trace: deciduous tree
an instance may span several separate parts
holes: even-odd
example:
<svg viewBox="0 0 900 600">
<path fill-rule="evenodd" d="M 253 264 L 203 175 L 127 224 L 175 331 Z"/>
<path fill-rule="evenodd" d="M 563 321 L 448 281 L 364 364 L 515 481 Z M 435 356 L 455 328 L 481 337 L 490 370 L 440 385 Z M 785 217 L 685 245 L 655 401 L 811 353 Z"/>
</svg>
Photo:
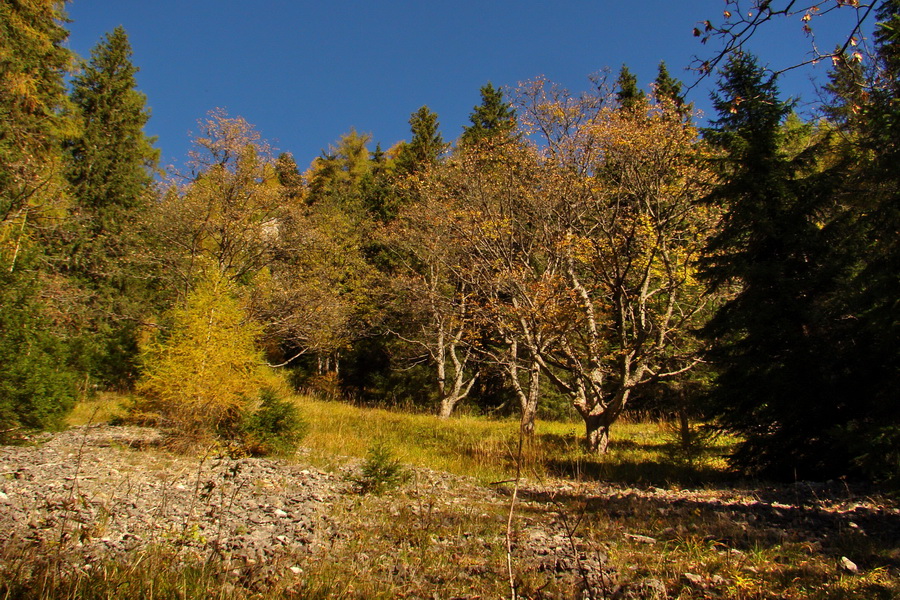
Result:
<svg viewBox="0 0 900 600">
<path fill-rule="evenodd" d="M 438 414 L 443 418 L 449 417 L 457 405 L 469 395 L 478 377 L 477 358 L 473 348 L 479 332 L 475 316 L 475 296 L 472 285 L 462 275 L 469 260 L 468 252 L 469 240 L 461 237 L 459 229 L 455 225 L 455 204 L 448 201 L 442 184 L 447 180 L 425 170 L 416 180 L 415 195 L 417 201 L 404 207 L 397 220 L 384 234 L 393 256 L 392 280 L 403 321 L 402 328 L 399 323 L 393 333 L 419 352 L 424 352 L 433 368 L 433 379 L 438 397 Z"/>
<path fill-rule="evenodd" d="M 199 266 L 210 260 L 223 275 L 237 282 L 248 283 L 272 262 L 274 245 L 277 241 L 283 194 L 268 146 L 245 120 L 239 117 L 231 118 L 219 110 L 211 113 L 201 124 L 201 133 L 195 140 L 189 163 L 192 172 L 179 175 L 154 206 L 148 233 L 159 240 L 161 257 L 184 294 L 190 290 Z"/>
<path fill-rule="evenodd" d="M 166 334 L 153 336 L 143 349 L 143 374 L 135 390 L 143 396 L 137 409 L 160 416 L 164 425 L 173 426 L 190 437 L 217 436 L 232 437 L 245 414 L 252 412 L 263 388 L 275 380 L 265 369 L 263 360 L 256 344 L 262 328 L 249 319 L 245 304 L 239 297 L 240 292 L 231 278 L 208 260 L 201 259 L 202 264 L 196 276 L 196 283 L 182 303 L 174 308 L 171 315 L 172 324 Z"/>
<path fill-rule="evenodd" d="M 646 384 L 686 372 L 696 363 L 699 345 L 689 332 L 701 322 L 706 301 L 696 277 L 696 264 L 705 238 L 716 224 L 716 212 L 698 207 L 695 202 L 705 191 L 711 177 L 696 161 L 703 151 L 695 129 L 688 124 L 672 102 L 644 98 L 629 110 L 616 109 L 622 104 L 599 99 L 573 105 L 604 107 L 576 121 L 577 127 L 565 126 L 566 138 L 548 145 L 547 161 L 562 173 L 556 195 L 562 198 L 553 217 L 560 233 L 554 251 L 558 254 L 568 293 L 562 297 L 564 310 L 574 315 L 557 342 L 542 354 L 545 371 L 570 398 L 585 422 L 588 447 L 595 452 L 605 452 L 610 428 L 625 408 L 630 396 Z M 540 103 L 541 111 L 526 114 L 525 121 L 538 123 L 537 132 L 560 131 L 553 119 L 571 120 L 572 105 L 566 102 L 551 106 Z"/>
</svg>

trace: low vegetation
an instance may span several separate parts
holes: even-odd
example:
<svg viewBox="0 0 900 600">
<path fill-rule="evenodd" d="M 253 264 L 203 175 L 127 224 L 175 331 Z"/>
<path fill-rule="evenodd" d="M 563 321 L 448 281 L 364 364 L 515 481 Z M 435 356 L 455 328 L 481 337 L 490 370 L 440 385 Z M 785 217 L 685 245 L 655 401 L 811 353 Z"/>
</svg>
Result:
<svg viewBox="0 0 900 600">
<path fill-rule="evenodd" d="M 519 598 L 571 597 L 580 585 L 595 598 L 823 599 L 894 598 L 900 591 L 900 549 L 896 544 L 899 514 L 895 501 L 835 482 L 779 486 L 735 479 L 722 459 L 735 440 L 718 437 L 689 462 L 673 454 L 672 428 L 660 422 L 625 422 L 613 436 L 610 452 L 602 458 L 584 451 L 573 423 L 538 421 L 534 439 L 523 447 L 524 468 L 511 523 L 513 584 Z M 186 561 L 174 545 L 150 548 L 130 562 L 104 564 L 80 573 L 55 574 L 45 552 L 4 558 L 6 582 L 0 585 L 0 598 L 101 598 L 126 592 L 134 598 L 370 598 L 431 597 L 438 589 L 440 597 L 511 597 L 506 549 L 507 521 L 514 481 L 519 422 L 466 416 L 449 420 L 299 397 L 294 401 L 310 431 L 294 461 L 312 462 L 347 479 L 347 492 L 330 509 L 330 519 L 340 527 L 323 560 L 294 555 L 258 576 L 230 580 L 217 559 L 198 557 Z M 121 397 L 107 396 L 75 411 L 84 422 L 116 413 Z M 574 561 L 586 565 L 586 575 L 567 579 L 549 576 L 572 546 Z"/>
</svg>

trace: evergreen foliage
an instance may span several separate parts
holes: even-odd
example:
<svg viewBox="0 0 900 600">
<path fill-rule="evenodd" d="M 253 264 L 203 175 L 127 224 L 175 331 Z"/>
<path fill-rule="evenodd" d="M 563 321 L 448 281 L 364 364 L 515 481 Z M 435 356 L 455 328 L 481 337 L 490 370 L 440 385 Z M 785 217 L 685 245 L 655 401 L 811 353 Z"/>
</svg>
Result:
<svg viewBox="0 0 900 600">
<path fill-rule="evenodd" d="M 411 115 L 409 122 L 411 128 L 412 138 L 409 143 L 403 145 L 397 158 L 396 165 L 399 172 L 406 174 L 410 174 L 435 164 L 448 147 L 440 134 L 437 114 L 429 110 L 427 106 L 423 106 Z"/>
<path fill-rule="evenodd" d="M 294 452 L 307 431 L 307 425 L 301 416 L 296 404 L 281 398 L 275 390 L 266 386 L 260 391 L 258 408 L 252 412 L 245 413 L 240 428 L 243 448 L 255 455 L 281 454 L 286 455 Z"/>
<path fill-rule="evenodd" d="M 480 105 L 475 106 L 470 116 L 471 126 L 465 126 L 461 140 L 463 144 L 476 142 L 493 136 L 512 132 L 515 126 L 515 111 L 509 103 L 504 100 L 502 90 L 496 88 L 489 82 L 480 89 L 482 101 Z"/>
<path fill-rule="evenodd" d="M 843 436 L 854 452 L 855 462 L 871 479 L 888 481 L 900 487 L 900 404 L 897 400 L 897 391 L 900 387 L 900 289 L 900 136 L 900 41 L 896 33 L 900 24 L 900 0 L 886 0 L 878 7 L 876 35 L 876 75 L 859 111 L 859 141 L 865 151 L 857 157 L 856 172 L 846 183 L 850 214 L 839 225 L 848 232 L 843 243 L 832 248 L 831 262 L 848 264 L 849 275 L 842 290 L 840 344 L 835 346 L 839 389 L 854 399 L 855 413 L 844 429 Z"/>
<path fill-rule="evenodd" d="M 637 77 L 631 72 L 627 66 L 623 64 L 616 82 L 616 96 L 617 104 L 622 110 L 638 112 L 642 109 L 645 102 L 645 97 L 643 91 L 637 86 Z"/>
<path fill-rule="evenodd" d="M 681 82 L 671 77 L 665 64 L 662 60 L 658 66 L 658 75 L 654 82 L 654 87 L 657 98 L 662 98 L 673 102 L 678 106 L 684 105 L 684 99 Z"/>
<path fill-rule="evenodd" d="M 34 261 L 32 257 L 22 256 L 17 270 L 0 269 L 0 375 L 0 442 L 16 439 L 19 434 L 34 430 L 57 427 L 74 402 L 76 374 L 67 364 L 68 352 L 63 340 L 57 336 L 54 325 L 47 315 L 47 307 L 42 305 L 39 295 L 41 285 L 35 274 L 26 268 Z"/>
<path fill-rule="evenodd" d="M 401 404 L 439 398 L 447 416 L 462 397 L 483 408 L 519 398 L 525 420 L 554 411 L 547 381 L 584 417 L 591 448 L 605 447 L 609 428 L 632 394 L 669 393 L 682 413 L 682 451 L 692 450 L 687 395 L 699 395 L 708 372 L 689 377 L 699 345 L 692 329 L 722 297 L 725 302 L 703 330 L 715 379 L 709 407 L 722 426 L 743 436 L 732 462 L 749 473 L 804 479 L 863 475 L 874 481 L 900 482 L 900 319 L 900 0 L 878 1 L 873 63 L 861 53 L 835 56 L 824 123 L 804 123 L 779 96 L 777 83 L 749 54 L 733 53 L 712 99 L 718 116 L 700 141 L 681 85 L 661 62 L 649 101 L 625 64 L 611 93 L 574 95 L 541 79 L 518 90 L 516 104 L 526 129 L 546 138 L 536 144 L 519 136 L 516 110 L 489 81 L 450 156 L 435 114 L 425 105 L 410 116 L 411 141 L 370 153 L 371 136 L 350 131 L 302 173 L 290 153 L 276 158 L 247 122 L 215 110 L 203 124 L 186 172 L 161 193 L 153 188 L 159 153 L 144 132 L 149 116 L 127 35 L 120 26 L 102 38 L 65 90 L 75 57 L 66 47 L 64 1 L 0 2 L 0 437 L 60 425 L 79 388 L 127 386 L 139 375 L 140 408 L 190 436 L 226 439 L 253 453 L 291 452 L 305 429 L 296 407 L 278 397 L 278 380 L 262 365 L 261 338 L 273 363 L 302 365 L 313 377 L 360 399 Z M 375 446 L 357 483 L 374 491 L 397 481 L 399 472 L 387 446 Z M 154 336 L 140 328 L 176 298 Z M 700 265 L 711 296 L 703 297 L 694 271 L 705 239 Z M 701 206 L 695 201 L 710 188 L 710 164 L 719 180 Z"/>
<path fill-rule="evenodd" d="M 787 156 L 784 123 L 791 106 L 779 98 L 776 82 L 747 53 L 731 56 L 713 99 L 719 116 L 706 136 L 726 153 L 719 166 L 722 183 L 706 200 L 721 203 L 726 210 L 722 228 L 706 248 L 705 275 L 714 290 L 732 290 L 733 297 L 720 309 L 705 330 L 713 343 L 711 355 L 721 370 L 712 393 L 712 402 L 724 426 L 745 436 L 732 460 L 745 470 L 787 478 L 811 478 L 846 474 L 851 465 L 847 447 L 836 440 L 837 429 L 852 418 L 852 400 L 833 393 L 832 366 L 826 350 L 831 330 L 827 306 L 829 282 L 834 275 L 821 263 L 828 246 L 819 219 L 830 200 L 827 174 L 807 177 L 808 157 L 802 153 L 796 157 Z"/>
<path fill-rule="evenodd" d="M 658 68 L 658 73 L 653 86 L 655 98 L 657 102 L 669 103 L 673 104 L 678 114 L 683 118 L 689 118 L 693 109 L 693 105 L 686 102 L 682 83 L 670 75 L 664 61 L 660 61 Z"/>
<path fill-rule="evenodd" d="M 829 74 L 829 83 L 824 86 L 824 90 L 830 95 L 830 102 L 823 107 L 823 112 L 830 122 L 848 131 L 858 130 L 860 117 L 865 103 L 864 97 L 866 84 L 863 65 L 845 54 L 839 54 L 833 59 L 834 67 Z"/>
<path fill-rule="evenodd" d="M 95 211 L 92 229 L 99 233 L 112 225 L 106 212 L 115 208 L 130 209 L 144 202 L 160 152 L 152 147 L 152 140 L 144 136 L 143 129 L 150 117 L 145 96 L 136 90 L 135 75 L 139 69 L 131 63 L 132 50 L 125 30 L 120 26 L 104 37 L 92 51 L 92 58 L 72 81 L 72 101 L 78 107 L 83 124 L 81 135 L 69 145 L 69 178 L 76 201 L 82 206 Z"/>
<path fill-rule="evenodd" d="M 73 54 L 65 47 L 63 2 L 51 0 L 36 0 L 28 2 L 0 2 L 0 432 L 0 438 L 19 431 L 57 426 L 75 397 L 75 376 L 68 364 L 69 354 L 61 323 L 66 317 L 59 308 L 70 298 L 67 284 L 52 277 L 47 245 L 57 231 L 59 222 L 67 215 L 68 199 L 63 173 L 62 142 L 72 136 L 76 129 L 62 78 L 70 71 Z"/>
<path fill-rule="evenodd" d="M 91 59 L 73 79 L 71 97 L 81 122 L 81 134 L 67 144 L 67 174 L 74 201 L 73 214 L 66 224 L 59 251 L 67 255 L 64 272 L 73 278 L 91 296 L 86 320 L 79 326 L 88 333 L 81 338 L 84 368 L 104 386 L 130 385 L 136 360 L 135 323 L 153 308 L 153 292 L 147 288 L 147 260 L 142 260 L 146 244 L 135 227 L 148 203 L 159 153 L 142 131 L 149 117 L 145 96 L 136 90 L 135 74 L 138 70 L 131 62 L 131 49 L 125 30 L 118 26 L 93 49 Z"/>
</svg>

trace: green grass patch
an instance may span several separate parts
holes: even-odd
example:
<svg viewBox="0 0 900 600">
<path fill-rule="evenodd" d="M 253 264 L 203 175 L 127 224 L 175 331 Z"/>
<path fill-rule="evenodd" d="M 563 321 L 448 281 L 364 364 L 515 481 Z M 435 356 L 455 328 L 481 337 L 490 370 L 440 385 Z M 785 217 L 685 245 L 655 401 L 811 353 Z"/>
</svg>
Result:
<svg viewBox="0 0 900 600">
<path fill-rule="evenodd" d="M 372 445 L 381 444 L 393 449 L 399 459 L 408 464 L 472 477 L 485 482 L 507 479 L 515 474 L 519 425 L 516 419 L 499 420 L 475 416 L 459 416 L 445 420 L 429 415 L 359 407 L 337 402 L 297 397 L 300 412 L 309 424 L 309 432 L 303 443 L 313 451 L 313 456 L 327 463 L 336 455 L 363 459 Z M 673 461 L 671 449 L 676 442 L 672 437 L 670 428 L 659 422 L 620 422 L 613 427 L 610 451 L 605 455 L 590 454 L 584 450 L 583 426 L 579 423 L 537 421 L 535 439 L 526 444 L 523 450 L 523 464 L 527 477 L 559 477 L 652 484 L 706 482 L 728 477 L 724 457 L 734 440 L 724 437 L 717 438 L 692 461 Z"/>
<path fill-rule="evenodd" d="M 130 399 L 126 396 L 110 392 L 100 392 L 94 396 L 81 399 L 77 401 L 65 420 L 66 426 L 73 427 L 95 424 L 115 422 L 127 414 Z"/>
</svg>

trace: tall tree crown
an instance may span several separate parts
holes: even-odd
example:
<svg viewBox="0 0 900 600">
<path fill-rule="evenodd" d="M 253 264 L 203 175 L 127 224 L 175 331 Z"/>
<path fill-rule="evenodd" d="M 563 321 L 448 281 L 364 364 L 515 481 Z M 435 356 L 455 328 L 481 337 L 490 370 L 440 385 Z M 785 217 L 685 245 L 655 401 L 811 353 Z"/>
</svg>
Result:
<svg viewBox="0 0 900 600">
<path fill-rule="evenodd" d="M 427 106 L 423 106 L 411 115 L 409 122 L 412 135 L 411 141 L 403 146 L 397 158 L 397 166 L 402 172 L 411 173 L 421 168 L 435 164 L 447 147 L 439 130 L 438 115 L 430 110 Z"/>
<path fill-rule="evenodd" d="M 679 114 L 683 117 L 688 117 L 693 107 L 685 101 L 682 82 L 674 78 L 670 75 L 666 66 L 665 62 L 661 61 L 658 66 L 658 73 L 653 85 L 654 93 L 657 101 L 668 102 L 672 103 Z"/>
<path fill-rule="evenodd" d="M 480 89 L 482 101 L 480 105 L 474 107 L 473 111 L 470 115 L 471 126 L 465 126 L 462 138 L 463 143 L 473 142 L 496 135 L 510 132 L 515 126 L 515 111 L 509 103 L 504 100 L 502 90 L 494 88 L 493 83 L 489 82 Z"/>
<path fill-rule="evenodd" d="M 638 111 L 641 107 L 645 100 L 644 93 L 637 87 L 637 77 L 631 72 L 627 66 L 623 64 L 616 82 L 616 99 L 619 107 L 625 110 L 629 110 Z"/>
<path fill-rule="evenodd" d="M 83 124 L 83 134 L 69 146 L 70 159 L 69 178 L 79 204 L 102 212 L 111 207 L 129 208 L 137 205 L 152 181 L 152 173 L 158 163 L 159 151 L 152 147 L 153 140 L 144 135 L 144 128 L 150 117 L 145 95 L 137 91 L 135 76 L 139 69 L 131 63 L 132 50 L 125 30 L 120 26 L 103 38 L 93 50 L 91 58 L 80 74 L 73 78 L 71 99 L 80 110 Z"/>
</svg>

